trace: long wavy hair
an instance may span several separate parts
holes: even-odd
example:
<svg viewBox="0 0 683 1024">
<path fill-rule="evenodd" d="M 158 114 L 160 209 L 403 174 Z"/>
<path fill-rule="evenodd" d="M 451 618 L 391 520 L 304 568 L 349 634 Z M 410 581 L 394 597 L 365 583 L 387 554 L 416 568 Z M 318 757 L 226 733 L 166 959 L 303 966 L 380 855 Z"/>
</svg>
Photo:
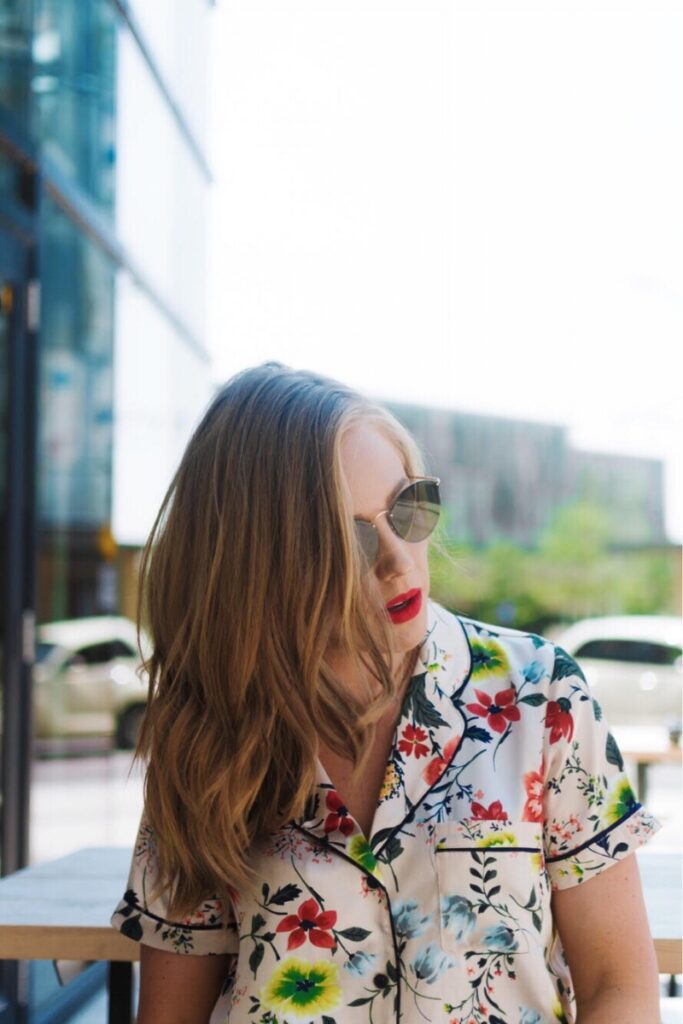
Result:
<svg viewBox="0 0 683 1024">
<path fill-rule="evenodd" d="M 424 459 L 414 439 L 388 410 L 333 379 L 271 361 L 236 374 L 216 393 L 188 443 L 143 550 L 139 576 L 138 629 L 144 624 L 151 638 L 151 655 L 142 662 L 149 679 L 149 698 L 134 757 L 145 760 L 145 814 L 155 834 L 161 876 L 173 913 L 186 915 L 211 894 L 255 884 L 248 853 L 252 844 L 303 813 L 315 788 L 318 735 L 328 747 L 353 761 L 356 778 L 367 764 L 377 723 L 394 702 L 402 681 L 393 677 L 394 637 L 371 573 L 365 574 L 355 535 L 350 495 L 341 470 L 340 445 L 345 432 L 358 421 L 370 422 L 394 443 L 408 475 L 423 475 Z M 359 693 L 351 694 L 325 660 L 331 644 L 359 667 Z"/>
</svg>

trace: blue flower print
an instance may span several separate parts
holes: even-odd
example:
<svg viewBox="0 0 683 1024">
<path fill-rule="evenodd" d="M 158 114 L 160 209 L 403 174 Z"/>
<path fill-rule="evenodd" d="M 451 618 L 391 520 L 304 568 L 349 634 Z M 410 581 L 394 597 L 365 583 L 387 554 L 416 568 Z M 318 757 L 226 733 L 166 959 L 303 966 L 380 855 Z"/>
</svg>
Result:
<svg viewBox="0 0 683 1024">
<path fill-rule="evenodd" d="M 401 936 L 409 939 L 417 937 L 423 934 L 429 925 L 431 915 L 427 915 L 423 917 L 419 917 L 418 903 L 413 900 L 407 900 L 404 902 L 400 902 L 395 905 L 393 909 L 396 926 L 398 932 Z"/>
<path fill-rule="evenodd" d="M 450 931 L 458 942 L 464 941 L 474 930 L 476 923 L 476 916 L 472 909 L 472 905 L 470 901 L 460 895 L 451 895 L 443 898 L 441 902 L 442 918 L 444 927 Z"/>
<path fill-rule="evenodd" d="M 422 948 L 410 966 L 417 978 L 431 984 L 435 982 L 445 970 L 455 965 L 455 960 L 446 954 L 434 943 L 430 943 L 427 947 Z"/>
<path fill-rule="evenodd" d="M 362 951 L 358 951 L 351 954 L 348 961 L 343 964 L 344 968 L 353 974 L 360 976 L 364 975 L 372 966 L 376 956 L 375 954 L 369 954 Z"/>
<path fill-rule="evenodd" d="M 524 681 L 534 684 L 540 682 L 546 671 L 540 660 L 535 660 L 525 666 L 523 673 Z"/>
<path fill-rule="evenodd" d="M 542 1018 L 540 1013 L 532 1008 L 524 1007 L 520 1007 L 521 1015 L 520 1013 L 519 1024 L 542 1024 Z"/>
<path fill-rule="evenodd" d="M 507 953 L 515 951 L 518 947 L 518 943 L 511 929 L 503 924 L 499 924 L 490 927 L 485 930 L 482 937 L 484 944 L 488 950 Z"/>
</svg>

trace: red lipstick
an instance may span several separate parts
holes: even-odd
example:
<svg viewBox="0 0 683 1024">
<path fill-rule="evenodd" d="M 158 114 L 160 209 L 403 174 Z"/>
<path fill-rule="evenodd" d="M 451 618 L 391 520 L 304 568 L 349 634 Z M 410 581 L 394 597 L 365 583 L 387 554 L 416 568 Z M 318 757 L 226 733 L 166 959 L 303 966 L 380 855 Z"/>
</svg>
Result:
<svg viewBox="0 0 683 1024">
<path fill-rule="evenodd" d="M 422 590 L 418 588 L 396 596 L 387 603 L 386 608 L 392 622 L 398 624 L 411 620 L 420 612 L 422 605 Z"/>
</svg>

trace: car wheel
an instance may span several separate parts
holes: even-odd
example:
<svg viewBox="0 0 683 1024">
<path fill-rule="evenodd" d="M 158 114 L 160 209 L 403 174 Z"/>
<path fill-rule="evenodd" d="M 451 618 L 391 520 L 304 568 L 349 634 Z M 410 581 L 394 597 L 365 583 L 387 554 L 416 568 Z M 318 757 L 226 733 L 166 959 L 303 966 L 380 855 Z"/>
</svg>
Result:
<svg viewBox="0 0 683 1024">
<path fill-rule="evenodd" d="M 129 750 L 135 748 L 142 720 L 147 706 L 143 704 L 137 704 L 127 707 L 118 718 L 116 729 L 116 748 Z"/>
</svg>

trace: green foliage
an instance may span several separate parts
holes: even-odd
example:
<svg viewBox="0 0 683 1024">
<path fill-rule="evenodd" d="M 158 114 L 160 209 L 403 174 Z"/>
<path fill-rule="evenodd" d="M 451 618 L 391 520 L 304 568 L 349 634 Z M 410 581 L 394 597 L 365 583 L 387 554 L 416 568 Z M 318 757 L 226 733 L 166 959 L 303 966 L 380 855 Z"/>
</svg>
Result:
<svg viewBox="0 0 683 1024">
<path fill-rule="evenodd" d="M 539 631 L 549 624 L 595 615 L 634 614 L 680 614 L 680 598 L 677 581 L 680 577 L 680 549 L 673 546 L 668 551 L 656 550 L 610 551 L 608 545 L 610 533 L 609 519 L 601 509 L 586 500 L 562 508 L 543 533 L 536 550 L 525 550 L 508 541 L 497 540 L 481 551 L 449 540 L 442 535 L 430 550 L 431 596 L 445 606 L 484 621 Z"/>
<path fill-rule="evenodd" d="M 600 506 L 586 500 L 580 500 L 563 506 L 557 511 L 550 524 L 540 536 L 539 551 L 547 558 L 564 565 L 585 568 L 592 566 L 605 554 L 611 530 L 610 518 Z"/>
</svg>

